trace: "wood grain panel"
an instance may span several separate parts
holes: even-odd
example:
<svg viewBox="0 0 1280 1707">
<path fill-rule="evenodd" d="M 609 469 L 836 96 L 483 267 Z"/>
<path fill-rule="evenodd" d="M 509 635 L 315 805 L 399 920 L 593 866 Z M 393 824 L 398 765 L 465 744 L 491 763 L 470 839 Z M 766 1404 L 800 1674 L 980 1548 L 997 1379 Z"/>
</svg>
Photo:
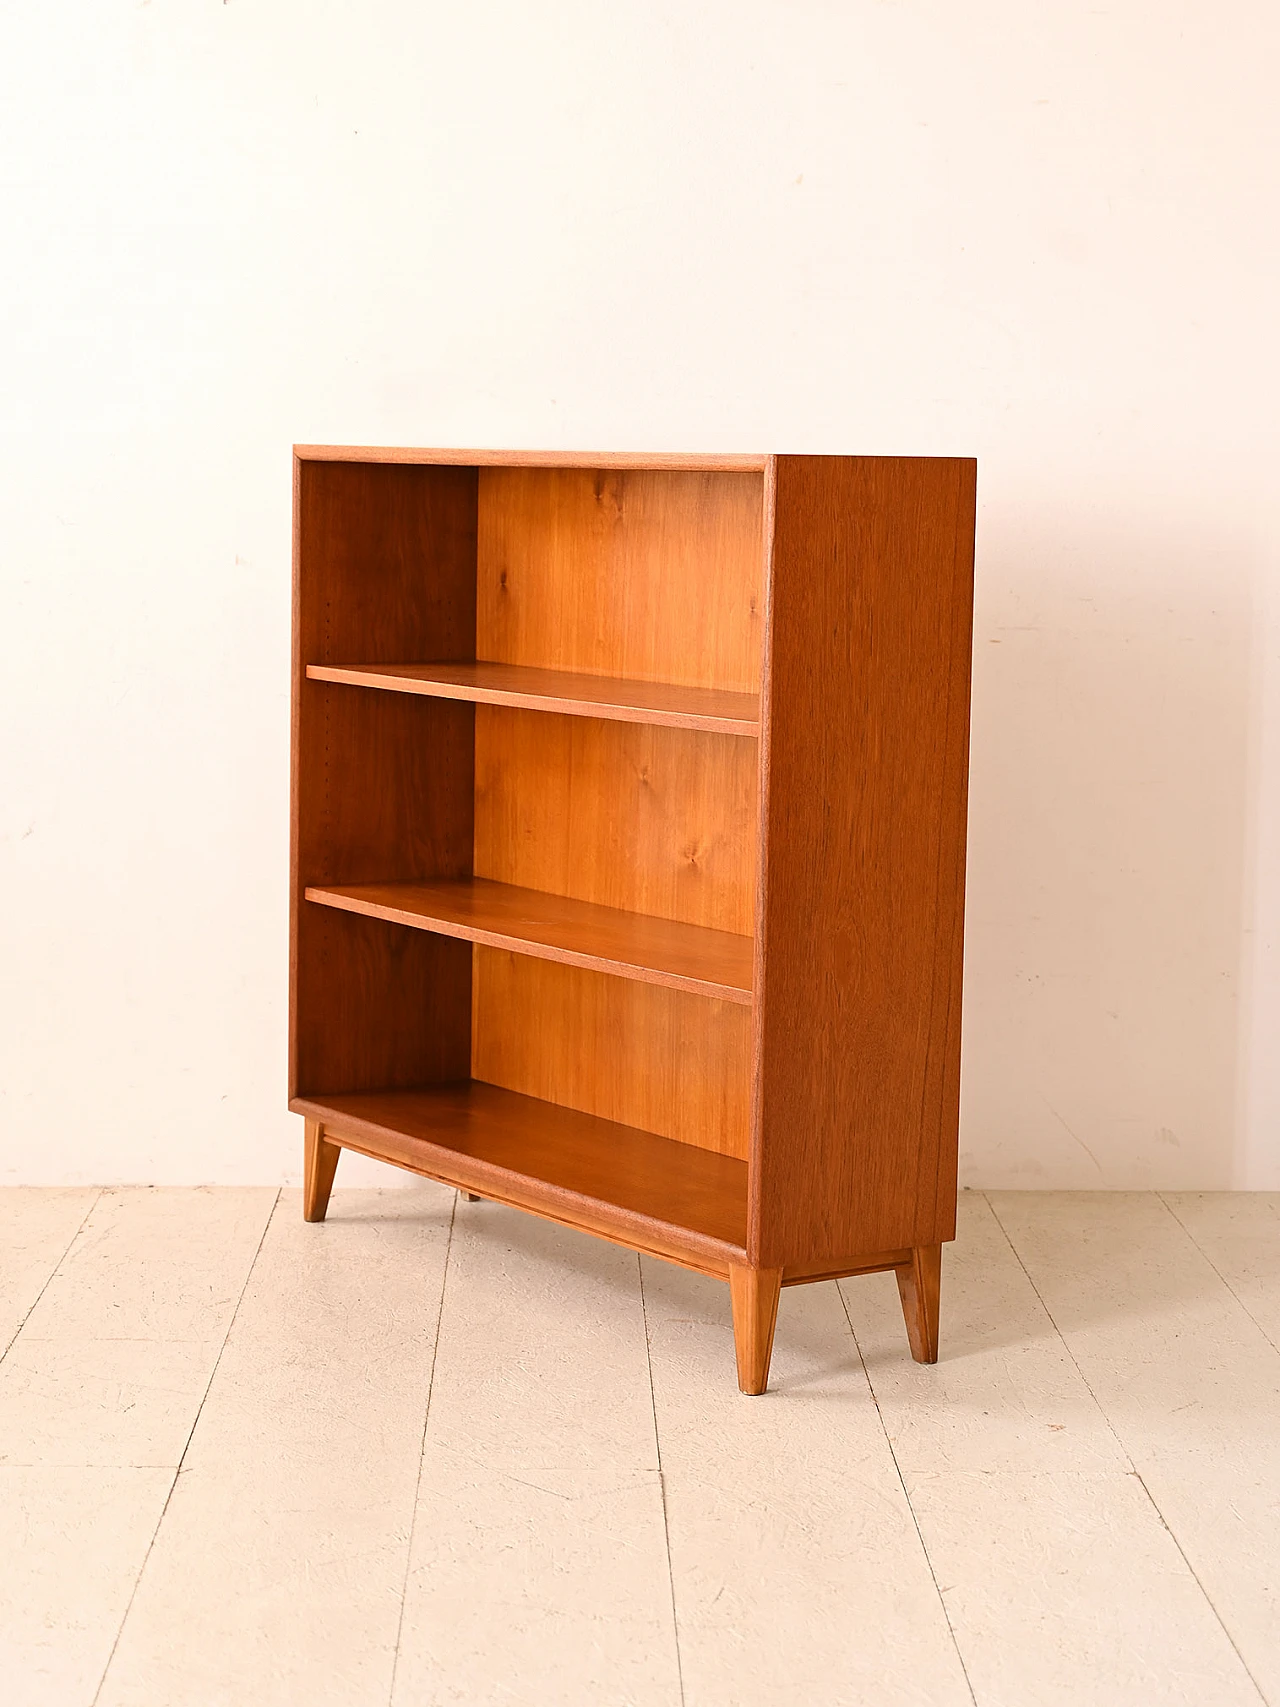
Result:
<svg viewBox="0 0 1280 1707">
<path fill-rule="evenodd" d="M 290 1049 L 290 1091 L 414 1084 L 466 1075 L 469 1051 L 470 955 L 465 946 L 305 903 L 301 893 L 309 884 L 470 875 L 473 840 L 473 711 L 467 704 L 363 693 L 306 678 L 307 663 L 353 656 L 379 663 L 430 655 L 474 658 L 475 470 L 295 463 L 295 560 Z"/>
<path fill-rule="evenodd" d="M 477 705 L 475 743 L 475 872 L 479 876 L 636 912 L 746 935 L 752 933 L 755 893 L 757 743 L 750 738 L 607 722 Z"/>
<path fill-rule="evenodd" d="M 486 945 L 750 1005 L 754 945 L 748 937 L 623 911 L 475 877 L 445 881 L 307 888 L 305 899 Z"/>
<path fill-rule="evenodd" d="M 479 477 L 477 655 L 505 663 L 702 687 L 753 692 L 760 685 L 763 483 L 759 474 L 560 468 L 482 468 Z"/>
<path fill-rule="evenodd" d="M 321 664 L 351 660 L 367 663 L 417 662 L 429 658 L 467 660 L 475 659 L 475 577 L 478 477 L 475 468 L 297 462 L 296 546 L 301 573 L 295 610 L 300 662 Z"/>
<path fill-rule="evenodd" d="M 750 1101 L 751 1011 L 738 1005 L 481 947 L 475 949 L 472 1072 L 475 1078 L 655 1133 L 679 1142 L 741 1158 L 746 1156 Z"/>
<path fill-rule="evenodd" d="M 506 1201 L 635 1246 L 717 1271 L 741 1256 L 745 1231 L 746 1169 L 743 1163 L 483 1084 L 466 1083 L 395 1094 L 337 1095 L 320 1099 L 294 1099 L 293 1110 L 321 1123 L 329 1141 L 376 1155 L 496 1200 Z"/>
<path fill-rule="evenodd" d="M 471 949 L 464 943 L 305 902 L 299 908 L 296 963 L 298 970 L 291 1095 L 413 1086 L 467 1077 L 469 1069 Z"/>
<path fill-rule="evenodd" d="M 756 1122 L 751 1159 L 750 1259 L 768 1268 L 951 1239 L 954 1223 L 975 468 L 968 460 L 779 457 L 777 465 L 761 754 L 766 835 L 757 944 Z"/>
<path fill-rule="evenodd" d="M 759 696 L 705 688 L 688 688 L 487 662 L 467 664 L 430 663 L 391 665 L 307 665 L 308 678 L 365 687 L 614 720 L 750 735 L 759 734 Z"/>
<path fill-rule="evenodd" d="M 471 870 L 473 835 L 473 708 L 466 704 L 395 695 L 360 694 L 341 686 L 308 682 L 304 690 L 297 774 L 297 878 L 302 885 L 467 876 Z"/>
</svg>

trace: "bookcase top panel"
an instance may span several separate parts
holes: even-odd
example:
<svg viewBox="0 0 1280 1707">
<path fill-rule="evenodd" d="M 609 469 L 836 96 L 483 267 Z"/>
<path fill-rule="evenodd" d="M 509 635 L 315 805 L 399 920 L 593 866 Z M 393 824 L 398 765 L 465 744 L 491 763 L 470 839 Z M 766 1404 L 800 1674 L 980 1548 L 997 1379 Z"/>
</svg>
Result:
<svg viewBox="0 0 1280 1707">
<path fill-rule="evenodd" d="M 764 454 L 715 454 L 420 448 L 351 446 L 294 445 L 294 454 L 299 460 L 488 467 L 603 468 L 665 470 L 699 472 L 762 472 L 772 459 Z"/>
</svg>

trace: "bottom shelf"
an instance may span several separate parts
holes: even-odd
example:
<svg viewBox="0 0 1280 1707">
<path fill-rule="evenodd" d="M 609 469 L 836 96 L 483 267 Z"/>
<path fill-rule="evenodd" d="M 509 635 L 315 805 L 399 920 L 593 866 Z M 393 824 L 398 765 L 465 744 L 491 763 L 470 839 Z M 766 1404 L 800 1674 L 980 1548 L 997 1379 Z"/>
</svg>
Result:
<svg viewBox="0 0 1280 1707">
<path fill-rule="evenodd" d="M 740 1160 L 472 1080 L 429 1088 L 296 1097 L 289 1105 L 294 1112 L 323 1123 L 327 1136 L 342 1146 L 403 1165 L 428 1176 L 716 1274 L 745 1259 L 747 1168 Z"/>
</svg>

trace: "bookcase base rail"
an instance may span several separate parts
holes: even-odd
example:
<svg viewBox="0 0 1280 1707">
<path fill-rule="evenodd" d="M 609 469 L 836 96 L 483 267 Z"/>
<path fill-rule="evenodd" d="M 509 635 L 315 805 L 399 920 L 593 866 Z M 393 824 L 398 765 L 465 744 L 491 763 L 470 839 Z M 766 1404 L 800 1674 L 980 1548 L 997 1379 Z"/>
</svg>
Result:
<svg viewBox="0 0 1280 1707">
<path fill-rule="evenodd" d="M 341 1150 L 348 1149 L 403 1168 L 456 1189 L 469 1203 L 489 1199 L 729 1283 L 739 1386 L 743 1394 L 758 1395 L 766 1390 L 781 1288 L 889 1271 L 896 1274 L 912 1353 L 918 1362 L 937 1361 L 940 1249 L 938 1245 L 864 1255 L 829 1263 L 766 1269 L 751 1265 L 744 1247 L 721 1245 L 683 1228 L 656 1224 L 607 1204 L 569 1201 L 569 1195 L 551 1184 L 512 1175 L 478 1159 L 407 1136 L 338 1127 L 309 1115 L 302 1098 L 292 1105 L 305 1116 L 303 1212 L 306 1222 L 324 1222 Z"/>
</svg>

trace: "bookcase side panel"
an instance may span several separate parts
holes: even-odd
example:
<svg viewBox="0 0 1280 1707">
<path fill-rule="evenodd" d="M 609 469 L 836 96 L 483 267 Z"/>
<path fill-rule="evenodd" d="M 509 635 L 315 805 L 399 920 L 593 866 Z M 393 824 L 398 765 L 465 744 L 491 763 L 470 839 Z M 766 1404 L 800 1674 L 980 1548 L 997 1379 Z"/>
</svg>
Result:
<svg viewBox="0 0 1280 1707">
<path fill-rule="evenodd" d="M 294 705 L 291 912 L 290 1095 L 419 1085 L 468 1075 L 470 1034 L 470 954 L 465 945 L 325 908 L 302 898 L 307 886 L 470 874 L 473 836 L 474 719 L 472 706 L 307 680 L 306 664 L 474 658 L 476 470 L 301 462 L 296 463 L 295 520 Z"/>
<path fill-rule="evenodd" d="M 329 1093 L 412 1088 L 468 1078 L 470 1043 L 470 945 L 368 918 L 304 902 L 297 935 L 293 1073 L 289 1096 L 320 1096 Z"/>
<path fill-rule="evenodd" d="M 778 457 L 762 731 L 762 844 L 749 1251 L 762 1267 L 833 1261 L 945 1240 L 954 1235 L 971 633 L 975 465 L 967 459 Z"/>
<path fill-rule="evenodd" d="M 296 637 L 304 654 L 299 663 L 380 663 L 475 659 L 478 472 L 473 468 L 299 461 L 295 511 L 297 592 Z"/>
</svg>

